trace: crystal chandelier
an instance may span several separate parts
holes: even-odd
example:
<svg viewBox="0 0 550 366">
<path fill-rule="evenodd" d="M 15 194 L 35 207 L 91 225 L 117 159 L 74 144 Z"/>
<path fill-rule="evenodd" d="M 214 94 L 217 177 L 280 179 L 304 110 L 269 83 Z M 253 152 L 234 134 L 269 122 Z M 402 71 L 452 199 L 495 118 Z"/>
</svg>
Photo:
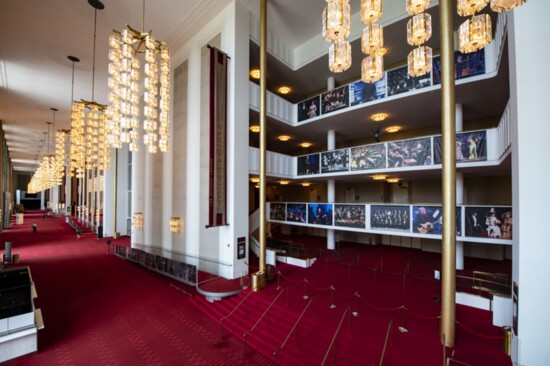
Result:
<svg viewBox="0 0 550 366">
<path fill-rule="evenodd" d="M 329 67 L 330 71 L 337 73 L 342 72 L 348 69 L 351 65 L 351 46 L 349 42 L 345 40 L 338 40 L 330 45 L 329 50 Z"/>
<path fill-rule="evenodd" d="M 430 4 L 430 0 L 407 0 L 406 5 L 407 14 L 413 15 L 407 24 L 407 41 L 409 45 L 418 47 L 410 51 L 407 58 L 408 74 L 413 77 L 421 76 L 431 71 L 432 65 L 432 49 L 427 46 L 419 46 L 431 39 L 432 29 L 431 16 L 424 12 Z"/>
<path fill-rule="evenodd" d="M 361 80 L 366 83 L 373 83 L 379 80 L 383 77 L 384 73 L 383 62 L 383 56 L 377 55 L 371 56 L 373 55 L 369 55 L 362 60 L 361 69 Z"/>
<path fill-rule="evenodd" d="M 323 11 L 322 20 L 323 27 L 322 28 L 322 37 L 328 42 L 334 42 L 338 40 L 342 40 L 347 38 L 351 29 L 351 18 L 349 0 L 326 0 L 327 4 Z"/>
<path fill-rule="evenodd" d="M 144 132 L 143 141 L 150 153 L 163 152 L 168 152 L 169 128 L 170 88 L 170 54 L 166 43 L 156 40 L 150 32 L 140 32 L 128 26 L 121 32 L 115 30 L 109 38 L 110 49 L 109 54 L 109 103 L 107 128 L 108 136 L 107 140 L 112 147 L 120 148 L 124 142 L 129 145 L 130 151 L 138 151 L 139 127 L 139 101 L 140 83 L 142 72 L 140 72 L 141 64 L 139 55 L 144 53 L 144 91 L 143 126 Z M 145 10 L 145 0 L 142 6 Z"/>
<path fill-rule="evenodd" d="M 493 11 L 498 12 L 508 11 L 511 10 L 516 7 L 523 5 L 527 0 L 491 0 L 491 2 L 490 6 Z"/>
<path fill-rule="evenodd" d="M 489 2 L 489 0 L 457 0 L 457 13 L 461 16 L 468 16 L 473 15 L 483 9 Z"/>
<path fill-rule="evenodd" d="M 465 53 L 475 52 L 482 49 L 492 41 L 491 19 L 488 14 L 484 14 L 480 15 L 475 15 L 460 25 L 458 33 L 458 43 L 460 52 Z"/>
<path fill-rule="evenodd" d="M 380 51 L 384 48 L 383 35 L 383 27 L 379 24 L 373 24 L 382 17 L 382 0 L 361 0 L 361 21 L 367 26 L 363 29 L 361 39 L 362 52 L 367 55 L 362 61 L 361 66 L 361 80 L 366 83 L 373 83 L 381 79 L 384 75 L 383 64 L 383 55 Z"/>
</svg>

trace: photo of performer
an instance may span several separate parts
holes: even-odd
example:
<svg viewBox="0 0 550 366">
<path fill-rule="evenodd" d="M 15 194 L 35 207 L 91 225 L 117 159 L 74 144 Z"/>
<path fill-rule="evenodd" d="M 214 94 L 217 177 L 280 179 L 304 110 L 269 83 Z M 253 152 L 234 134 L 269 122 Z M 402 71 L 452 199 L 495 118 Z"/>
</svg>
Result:
<svg viewBox="0 0 550 366">
<path fill-rule="evenodd" d="M 471 237 L 477 237 L 497 239 L 512 239 L 512 212 L 511 207 L 477 207 L 467 206 L 465 209 L 466 222 L 465 223 L 466 236 Z"/>
<path fill-rule="evenodd" d="M 298 103 L 298 123 L 318 116 L 320 112 L 319 108 L 320 104 L 320 100 L 319 96 L 315 97 Z"/>
<path fill-rule="evenodd" d="M 487 161 L 487 146 L 486 131 L 475 131 L 469 132 L 457 133 L 455 145 L 456 149 L 456 162 L 482 161 Z M 435 164 L 441 164 L 442 160 L 442 141 L 441 136 L 434 136 L 434 160 Z"/>
<path fill-rule="evenodd" d="M 335 226 L 351 227 L 358 228 L 365 228 L 365 205 L 335 205 Z"/>
<path fill-rule="evenodd" d="M 414 83 L 413 78 L 408 75 L 407 67 L 401 67 L 387 72 L 388 81 L 387 84 L 388 92 L 388 96 L 394 95 L 409 91 L 414 89 Z"/>
<path fill-rule="evenodd" d="M 410 231 L 410 223 L 409 206 L 378 205 L 372 205 L 370 219 L 372 229 L 384 229 L 404 231 Z"/>
<path fill-rule="evenodd" d="M 491 208 L 486 219 L 486 224 L 487 236 L 493 238 L 500 238 L 502 237 L 501 233 L 501 229 L 500 226 L 502 223 L 498 218 L 497 220 L 495 213 L 495 209 Z"/>
<path fill-rule="evenodd" d="M 359 170 L 376 169 L 381 169 L 386 167 L 386 150 L 384 144 L 376 144 L 372 145 L 368 145 L 359 147 L 351 148 L 351 171 Z"/>
<path fill-rule="evenodd" d="M 278 220 L 283 221 L 285 220 L 286 206 L 284 203 L 270 203 L 270 219 L 273 220 Z"/>
<path fill-rule="evenodd" d="M 432 165 L 431 156 L 431 142 L 430 138 L 422 138 L 419 139 L 399 141 L 388 143 L 388 168 L 393 167 L 400 167 L 424 165 Z"/>
<path fill-rule="evenodd" d="M 343 108 L 349 107 L 349 85 L 338 87 L 321 95 L 322 111 L 323 114 L 329 113 Z"/>
<path fill-rule="evenodd" d="M 298 175 L 304 175 L 319 174 L 319 154 L 308 154 L 310 155 L 300 156 L 297 159 L 297 163 Z"/>
<path fill-rule="evenodd" d="M 413 206 L 413 232 L 423 234 L 440 234 L 442 220 L 441 207 Z"/>
<path fill-rule="evenodd" d="M 350 88 L 351 92 L 350 97 L 350 104 L 352 106 L 379 99 L 384 98 L 386 94 L 386 85 L 385 74 L 382 78 L 374 83 L 366 83 L 360 80 L 355 82 L 351 84 Z"/>
<path fill-rule="evenodd" d="M 321 153 L 321 173 L 326 173 L 344 171 L 349 171 L 349 149 L 342 149 L 340 150 L 335 150 Z"/>
<path fill-rule="evenodd" d="M 485 74 L 485 52 L 481 49 L 480 51 L 464 54 L 458 51 L 456 51 L 454 55 L 455 59 L 455 79 L 460 79 L 482 74 Z M 433 57 L 432 75 L 433 73 L 433 85 L 440 84 L 441 82 L 440 72 L 441 68 L 441 60 L 439 56 Z"/>
<path fill-rule="evenodd" d="M 332 225 L 333 219 L 332 208 L 332 204 L 325 204 L 309 203 L 308 206 L 308 223 L 312 224 L 321 225 Z"/>
<path fill-rule="evenodd" d="M 286 221 L 306 223 L 306 204 L 295 204 L 289 203 L 288 205 L 287 203 L 286 214 Z"/>
</svg>

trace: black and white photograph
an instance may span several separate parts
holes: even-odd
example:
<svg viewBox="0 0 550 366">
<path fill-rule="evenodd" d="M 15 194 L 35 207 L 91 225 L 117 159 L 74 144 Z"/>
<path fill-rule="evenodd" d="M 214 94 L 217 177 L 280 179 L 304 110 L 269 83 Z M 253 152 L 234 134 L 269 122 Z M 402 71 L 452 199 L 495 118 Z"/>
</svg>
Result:
<svg viewBox="0 0 550 366">
<path fill-rule="evenodd" d="M 384 75 L 382 79 L 373 83 L 366 83 L 360 80 L 353 83 L 350 86 L 351 93 L 350 94 L 350 102 L 351 106 L 352 106 L 384 98 L 386 95 L 386 76 Z"/>
<path fill-rule="evenodd" d="M 349 171 L 349 149 L 340 149 L 321 153 L 321 173 L 329 173 L 334 172 Z"/>
<path fill-rule="evenodd" d="M 487 144 L 486 131 L 475 131 L 473 132 L 456 133 L 456 161 L 460 162 L 487 161 Z M 434 160 L 435 164 L 442 164 L 442 140 L 441 136 L 434 136 Z"/>
<path fill-rule="evenodd" d="M 365 205 L 352 205 L 334 204 L 334 225 L 337 226 L 357 228 L 365 228 L 366 225 L 365 220 Z"/>
<path fill-rule="evenodd" d="M 307 223 L 306 222 L 306 204 L 300 204 L 288 203 L 286 209 L 286 221 L 293 222 Z"/>
<path fill-rule="evenodd" d="M 321 97 L 317 96 L 298 103 L 298 122 L 300 122 L 316 117 L 320 115 L 320 98 Z"/>
<path fill-rule="evenodd" d="M 465 224 L 466 236 L 471 237 L 477 237 L 497 239 L 512 239 L 512 207 L 493 207 L 489 206 L 481 207 L 473 207 L 467 206 L 465 209 Z"/>
<path fill-rule="evenodd" d="M 319 203 L 308 203 L 308 223 L 312 224 L 321 225 L 332 225 L 333 217 L 332 213 L 333 208 L 333 204 Z"/>
<path fill-rule="evenodd" d="M 299 156 L 297 159 L 297 165 L 298 175 L 304 175 L 319 174 L 319 154 L 308 154 L 310 155 Z"/>
<path fill-rule="evenodd" d="M 270 220 L 274 220 L 285 221 L 286 208 L 286 204 L 284 203 L 276 203 L 272 202 L 271 204 L 270 202 Z"/>
<path fill-rule="evenodd" d="M 418 139 L 399 141 L 388 143 L 388 150 L 387 154 L 388 168 L 413 166 L 428 165 L 432 165 L 431 152 L 431 138 L 421 138 Z"/>
<path fill-rule="evenodd" d="M 350 166 L 352 171 L 360 170 L 377 169 L 381 169 L 386 168 L 386 150 L 384 144 L 372 144 L 374 145 L 369 145 L 351 148 L 351 161 Z"/>
<path fill-rule="evenodd" d="M 379 205 L 371 205 L 370 214 L 370 224 L 372 229 L 382 229 L 402 231 L 410 231 L 410 219 L 409 206 Z"/>
<path fill-rule="evenodd" d="M 322 110 L 322 114 L 326 114 L 343 108 L 349 107 L 349 84 L 344 86 L 340 87 L 324 93 L 321 96 Z"/>
</svg>

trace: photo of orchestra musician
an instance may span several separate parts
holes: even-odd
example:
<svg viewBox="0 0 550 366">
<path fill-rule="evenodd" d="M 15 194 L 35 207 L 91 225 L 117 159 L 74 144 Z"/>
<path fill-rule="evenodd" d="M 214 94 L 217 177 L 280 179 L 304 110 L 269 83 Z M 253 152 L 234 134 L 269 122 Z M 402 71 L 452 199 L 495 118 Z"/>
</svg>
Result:
<svg viewBox="0 0 550 366">
<path fill-rule="evenodd" d="M 321 153 L 321 173 L 327 173 L 343 171 L 349 171 L 349 149 L 342 149 L 340 150 L 335 150 Z"/>
<path fill-rule="evenodd" d="M 413 233 L 442 235 L 443 224 L 442 207 L 440 206 L 413 206 L 413 225 L 412 223 Z M 456 236 L 461 236 L 461 208 L 457 207 L 455 211 L 456 222 L 455 220 L 456 228 Z"/>
<path fill-rule="evenodd" d="M 309 203 L 308 206 L 308 223 L 312 224 L 323 225 L 333 225 L 333 219 L 332 204 L 314 203 Z"/>
<path fill-rule="evenodd" d="M 399 167 L 403 167 L 425 165 L 432 165 L 431 152 L 431 138 L 421 138 L 419 139 L 401 141 L 397 141 L 388 143 L 388 168 Z"/>
<path fill-rule="evenodd" d="M 286 221 L 305 223 L 306 223 L 306 204 L 297 204 L 289 203 L 287 204 L 286 213 Z"/>
<path fill-rule="evenodd" d="M 386 167 L 386 150 L 384 144 L 376 144 L 372 145 L 369 145 L 351 148 L 351 171 L 359 170 L 378 169 L 382 169 Z"/>
<path fill-rule="evenodd" d="M 386 96 L 386 78 L 385 74 L 382 78 L 374 83 L 366 83 L 360 80 L 355 82 L 351 84 L 350 105 L 355 105 L 383 98 Z"/>
<path fill-rule="evenodd" d="M 350 205 L 334 204 L 335 220 L 335 226 L 351 227 L 356 228 L 365 228 L 365 205 Z"/>
<path fill-rule="evenodd" d="M 502 239 L 512 239 L 512 207 L 465 207 L 465 217 L 466 215 L 465 226 L 466 236 L 471 237 L 480 237 Z"/>
<path fill-rule="evenodd" d="M 378 205 L 372 205 L 370 218 L 371 224 L 371 228 L 376 229 L 384 229 L 404 231 L 410 231 L 410 221 L 409 206 Z"/>
<path fill-rule="evenodd" d="M 349 84 L 344 86 L 340 87 L 324 93 L 321 95 L 322 111 L 323 114 L 329 113 L 340 109 L 349 107 Z"/>
<path fill-rule="evenodd" d="M 281 203 L 270 203 L 270 219 L 272 220 L 276 220 L 285 221 L 286 205 L 287 204 Z"/>
</svg>

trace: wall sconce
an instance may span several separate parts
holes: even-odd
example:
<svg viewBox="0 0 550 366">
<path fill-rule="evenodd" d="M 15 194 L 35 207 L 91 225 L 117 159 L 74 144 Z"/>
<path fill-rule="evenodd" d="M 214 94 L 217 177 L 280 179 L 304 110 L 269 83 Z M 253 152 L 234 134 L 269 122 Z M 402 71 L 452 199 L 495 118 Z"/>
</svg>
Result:
<svg viewBox="0 0 550 366">
<path fill-rule="evenodd" d="M 136 212 L 133 214 L 132 221 L 132 227 L 135 229 L 139 230 L 143 230 L 144 224 L 143 214 L 140 212 Z"/>
<path fill-rule="evenodd" d="M 181 221 L 180 217 L 171 217 L 170 220 L 170 226 L 169 228 L 171 233 L 174 233 L 179 234 L 181 230 Z"/>
</svg>

